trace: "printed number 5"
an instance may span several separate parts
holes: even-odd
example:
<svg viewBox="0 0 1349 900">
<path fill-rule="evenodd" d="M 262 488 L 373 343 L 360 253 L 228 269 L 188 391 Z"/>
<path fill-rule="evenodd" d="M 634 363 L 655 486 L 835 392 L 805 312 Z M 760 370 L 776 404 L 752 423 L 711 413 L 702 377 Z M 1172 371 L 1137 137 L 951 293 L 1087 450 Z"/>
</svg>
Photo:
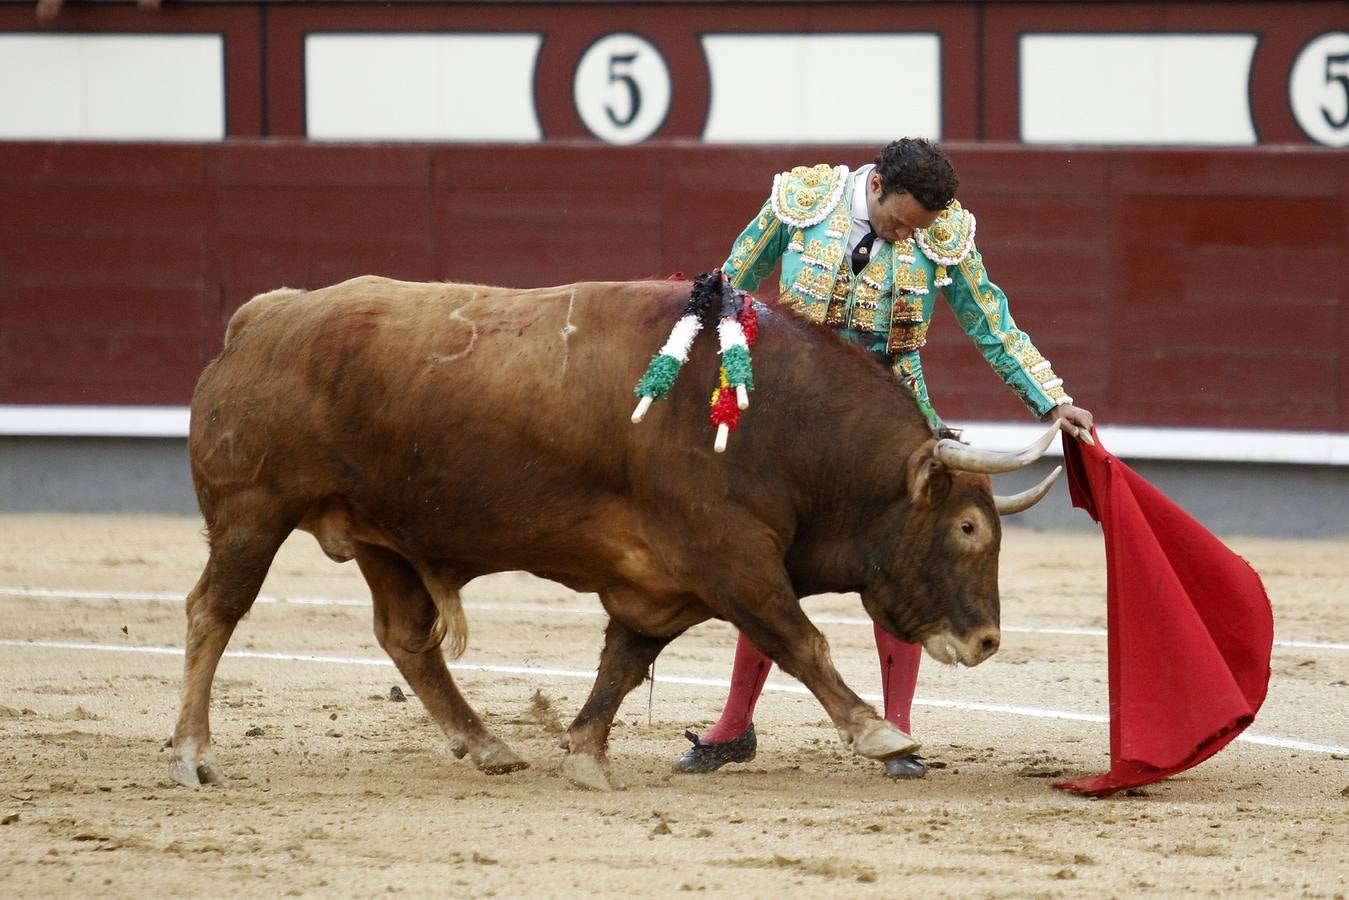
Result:
<svg viewBox="0 0 1349 900">
<path fill-rule="evenodd" d="M 1333 128 L 1338 130 L 1349 124 L 1349 54 L 1328 55 L 1326 59 L 1325 70 L 1325 84 L 1338 83 L 1344 93 L 1344 114 L 1337 120 L 1325 106 L 1321 106 L 1321 113 L 1327 123 Z"/>
<path fill-rule="evenodd" d="M 630 68 L 635 61 L 637 53 L 615 54 L 610 57 L 608 69 L 609 84 L 622 83 L 627 89 L 629 102 L 627 115 L 620 117 L 611 106 L 606 104 L 605 111 L 613 125 L 621 128 L 630 125 L 638 116 L 641 106 L 641 92 L 636 82 L 630 73 Z"/>
</svg>

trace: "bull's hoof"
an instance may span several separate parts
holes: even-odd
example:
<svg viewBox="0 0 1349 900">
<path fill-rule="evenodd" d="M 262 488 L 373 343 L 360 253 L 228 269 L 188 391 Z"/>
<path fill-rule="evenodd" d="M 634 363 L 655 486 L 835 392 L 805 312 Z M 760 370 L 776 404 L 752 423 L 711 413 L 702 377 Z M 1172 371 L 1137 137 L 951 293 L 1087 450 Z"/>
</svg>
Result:
<svg viewBox="0 0 1349 900">
<path fill-rule="evenodd" d="M 503 743 L 498 743 L 473 754 L 473 760 L 478 769 L 488 774 L 503 774 L 528 768 L 528 762 L 518 756 L 510 747 Z"/>
<path fill-rule="evenodd" d="M 175 759 L 168 764 L 168 775 L 176 782 L 184 786 L 197 787 L 206 784 L 223 784 L 225 780 L 223 776 L 212 764 L 206 763 L 195 765 L 183 759 Z"/>
<path fill-rule="evenodd" d="M 592 756 L 581 754 L 569 754 L 563 758 L 560 770 L 563 775 L 575 784 L 588 789 L 603 792 L 623 790 L 624 786 L 609 774 L 608 766 Z"/>
<path fill-rule="evenodd" d="M 888 721 L 874 719 L 862 726 L 858 734 L 854 736 L 851 742 L 852 749 L 858 754 L 872 759 L 883 760 L 893 757 L 912 753 L 922 746 L 916 740 Z M 848 735 L 844 734 L 844 740 L 848 741 Z"/>
</svg>

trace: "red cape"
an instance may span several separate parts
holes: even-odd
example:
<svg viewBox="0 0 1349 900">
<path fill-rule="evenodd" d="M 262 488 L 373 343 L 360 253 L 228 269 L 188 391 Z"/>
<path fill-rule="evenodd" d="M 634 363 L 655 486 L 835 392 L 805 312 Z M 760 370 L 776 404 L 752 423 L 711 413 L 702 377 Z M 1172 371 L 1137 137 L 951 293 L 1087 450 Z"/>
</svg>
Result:
<svg viewBox="0 0 1349 900">
<path fill-rule="evenodd" d="M 1156 781 L 1196 765 L 1220 750 L 1252 722 L 1266 695 L 1273 636 L 1272 614 L 1266 591 L 1254 570 L 1185 512 L 1111 454 L 1100 443 L 1085 445 L 1064 436 L 1065 460 L 1073 505 L 1086 510 L 1102 527 L 1106 550 L 1111 770 L 1105 774 L 1057 783 L 1053 786 L 1097 797 Z"/>
</svg>

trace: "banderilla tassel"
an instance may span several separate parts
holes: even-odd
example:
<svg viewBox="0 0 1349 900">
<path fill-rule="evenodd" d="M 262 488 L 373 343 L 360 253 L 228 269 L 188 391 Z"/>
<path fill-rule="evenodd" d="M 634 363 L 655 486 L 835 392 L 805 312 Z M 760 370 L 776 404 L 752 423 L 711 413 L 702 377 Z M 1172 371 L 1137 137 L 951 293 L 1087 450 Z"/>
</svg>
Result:
<svg viewBox="0 0 1349 900">
<path fill-rule="evenodd" d="M 703 326 L 703 318 L 713 302 L 720 294 L 721 272 L 716 270 L 696 278 L 688 303 L 659 353 L 653 357 L 645 373 L 634 388 L 634 394 L 640 398 L 631 418 L 633 423 L 639 423 L 655 400 L 662 399 L 668 394 L 685 362 L 694 339 Z"/>
<path fill-rule="evenodd" d="M 734 389 L 738 408 L 743 411 L 749 407 L 748 392 L 754 389 L 751 360 L 749 350 L 753 337 L 757 335 L 757 317 L 750 298 L 737 290 L 727 280 L 722 283 L 722 309 L 718 329 L 722 362 L 722 379 Z M 744 326 L 747 321 L 750 327 L 748 332 Z"/>
</svg>

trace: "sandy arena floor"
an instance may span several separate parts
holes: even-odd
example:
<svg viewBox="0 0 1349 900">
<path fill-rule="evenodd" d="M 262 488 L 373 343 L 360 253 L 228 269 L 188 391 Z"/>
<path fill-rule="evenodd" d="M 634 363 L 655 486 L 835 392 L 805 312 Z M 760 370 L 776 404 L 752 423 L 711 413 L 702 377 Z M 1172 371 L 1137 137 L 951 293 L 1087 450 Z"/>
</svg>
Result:
<svg viewBox="0 0 1349 900">
<path fill-rule="evenodd" d="M 1004 649 L 973 671 L 924 663 L 914 729 L 937 768 L 926 781 L 898 783 L 879 777 L 880 767 L 845 751 L 815 700 L 777 673 L 758 709 L 759 757 L 707 777 L 672 776 L 669 763 L 688 746 L 680 734 L 714 720 L 725 689 L 728 673 L 735 634 L 723 623 L 705 623 L 675 642 L 659 660 L 653 700 L 643 685 L 623 705 L 610 749 L 615 771 L 630 787 L 610 796 L 580 791 L 559 777 L 556 734 L 584 700 L 604 623 L 596 598 L 516 573 L 481 579 L 466 590 L 472 639 L 455 677 L 489 725 L 533 764 L 516 775 L 488 776 L 443 752 L 440 734 L 374 641 L 364 586 L 354 566 L 329 563 L 308 535 L 294 535 L 281 551 L 259 603 L 235 634 L 216 681 L 212 721 L 217 758 L 230 784 L 190 791 L 168 781 L 162 745 L 176 717 L 183 631 L 182 600 L 206 557 L 197 521 L 179 517 L 8 516 L 0 525 L 0 896 L 95 896 L 662 896 L 690 892 L 721 896 L 1167 896 L 1179 894 L 1344 898 L 1349 884 L 1349 541 L 1232 540 L 1262 575 L 1275 606 L 1277 640 L 1269 700 L 1247 736 L 1194 770 L 1131 795 L 1091 802 L 1049 788 L 1053 777 L 1102 771 L 1108 764 L 1103 554 L 1099 537 L 1007 531 L 1002 561 Z M 806 602 L 852 687 L 875 702 L 879 683 L 869 623 L 854 596 L 830 596 Z M 409 693 L 405 704 L 388 699 L 393 685 Z"/>
</svg>

